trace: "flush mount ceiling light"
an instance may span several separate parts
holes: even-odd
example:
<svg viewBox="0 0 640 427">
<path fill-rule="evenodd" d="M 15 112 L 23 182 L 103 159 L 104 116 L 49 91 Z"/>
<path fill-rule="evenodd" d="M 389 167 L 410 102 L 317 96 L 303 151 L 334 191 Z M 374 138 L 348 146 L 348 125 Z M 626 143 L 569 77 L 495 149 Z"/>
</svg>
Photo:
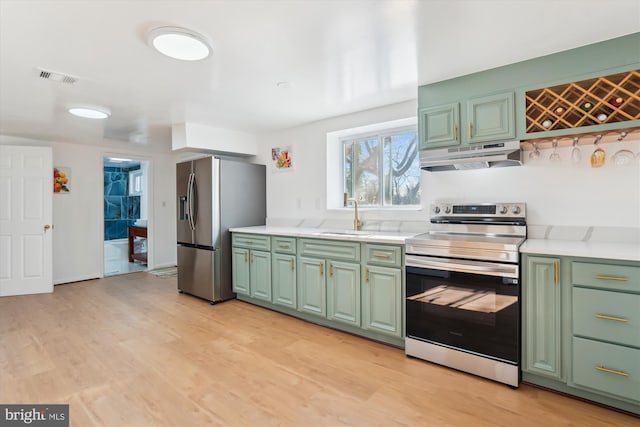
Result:
<svg viewBox="0 0 640 427">
<path fill-rule="evenodd" d="M 71 114 L 75 116 L 83 118 L 96 119 L 104 119 L 108 118 L 111 114 L 110 110 L 102 107 L 76 106 L 72 106 L 74 107 L 69 107 L 67 111 Z"/>
<path fill-rule="evenodd" d="M 194 31 L 178 27 L 159 27 L 150 31 L 148 37 L 149 44 L 161 53 L 172 58 L 187 61 L 195 61 L 204 59 L 211 55 L 212 49 L 210 44 L 205 37 Z"/>
</svg>

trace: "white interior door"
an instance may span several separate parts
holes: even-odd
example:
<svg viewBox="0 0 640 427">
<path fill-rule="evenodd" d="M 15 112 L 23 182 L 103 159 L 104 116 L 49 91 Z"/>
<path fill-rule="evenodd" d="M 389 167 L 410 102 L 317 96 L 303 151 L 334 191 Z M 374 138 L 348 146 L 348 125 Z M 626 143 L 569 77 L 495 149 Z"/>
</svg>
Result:
<svg viewBox="0 0 640 427">
<path fill-rule="evenodd" d="M 53 292 L 52 274 L 52 169 L 52 151 L 50 147 L 0 146 L 0 296 L 18 295 Z"/>
</svg>

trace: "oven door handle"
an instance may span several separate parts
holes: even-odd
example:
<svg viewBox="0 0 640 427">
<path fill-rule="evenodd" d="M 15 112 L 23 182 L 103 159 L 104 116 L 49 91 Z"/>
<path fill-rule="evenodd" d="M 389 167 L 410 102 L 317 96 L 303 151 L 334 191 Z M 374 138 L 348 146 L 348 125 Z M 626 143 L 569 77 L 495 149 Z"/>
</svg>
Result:
<svg viewBox="0 0 640 427">
<path fill-rule="evenodd" d="M 517 265 L 513 265 L 498 263 L 490 263 L 462 260 L 458 260 L 442 258 L 435 258 L 422 256 L 406 255 L 406 267 L 426 268 L 438 270 L 452 271 L 466 273 L 478 274 L 505 277 L 518 278 L 519 270 Z"/>
</svg>

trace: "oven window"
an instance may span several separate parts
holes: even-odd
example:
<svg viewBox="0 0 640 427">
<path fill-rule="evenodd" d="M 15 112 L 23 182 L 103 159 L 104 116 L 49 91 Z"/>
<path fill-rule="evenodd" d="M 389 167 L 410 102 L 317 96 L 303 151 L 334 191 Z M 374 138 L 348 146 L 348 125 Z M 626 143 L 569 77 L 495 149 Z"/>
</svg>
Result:
<svg viewBox="0 0 640 427">
<path fill-rule="evenodd" d="M 407 267 L 406 286 L 406 322 L 407 336 L 510 362 L 517 363 L 519 359 L 519 288 L 517 279 L 412 267 Z"/>
</svg>

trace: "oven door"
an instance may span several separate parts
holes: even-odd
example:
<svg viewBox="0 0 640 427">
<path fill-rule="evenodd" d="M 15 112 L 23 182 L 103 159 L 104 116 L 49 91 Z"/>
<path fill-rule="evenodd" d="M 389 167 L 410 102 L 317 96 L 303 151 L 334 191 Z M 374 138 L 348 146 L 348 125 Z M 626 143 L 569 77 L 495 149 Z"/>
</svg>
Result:
<svg viewBox="0 0 640 427">
<path fill-rule="evenodd" d="M 514 364 L 519 363 L 519 333 L 520 305 L 519 268 L 517 264 L 510 264 L 410 255 L 406 255 L 406 333 L 408 337 L 440 345 Z"/>
</svg>

